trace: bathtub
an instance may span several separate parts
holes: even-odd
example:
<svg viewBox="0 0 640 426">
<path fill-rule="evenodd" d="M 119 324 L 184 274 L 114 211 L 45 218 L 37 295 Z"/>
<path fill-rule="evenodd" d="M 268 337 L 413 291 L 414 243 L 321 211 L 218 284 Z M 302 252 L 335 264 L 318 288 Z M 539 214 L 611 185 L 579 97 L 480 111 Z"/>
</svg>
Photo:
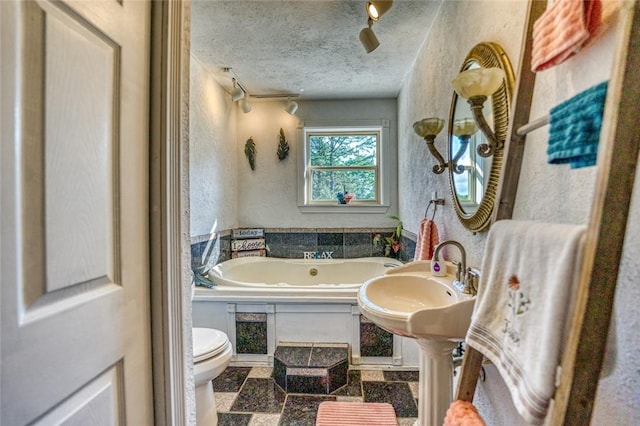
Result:
<svg viewBox="0 0 640 426">
<path fill-rule="evenodd" d="M 248 257 L 228 260 L 217 265 L 208 274 L 208 279 L 216 284 L 213 288 L 197 287 L 193 299 L 193 326 L 215 328 L 226 332 L 234 348 L 232 366 L 273 366 L 274 351 L 280 342 L 346 343 L 351 347 L 351 365 L 372 366 L 383 366 L 387 368 L 417 368 L 419 361 L 419 349 L 413 339 L 394 335 L 392 342 L 386 341 L 393 353 L 383 356 L 369 356 L 364 348 L 373 346 L 369 330 L 371 326 L 361 314 L 357 304 L 357 291 L 366 280 L 383 274 L 403 264 L 395 259 L 374 257 L 351 259 L 291 259 L 260 257 Z M 260 350 L 248 349 L 254 342 L 262 342 Z"/>
<path fill-rule="evenodd" d="M 391 268 L 402 265 L 400 261 L 391 258 L 375 257 L 348 259 L 293 259 L 262 257 L 246 257 L 233 259 L 220 263 L 210 270 L 207 277 L 216 285 L 213 289 L 199 288 L 196 292 L 194 301 L 212 297 L 219 300 L 229 297 L 236 299 L 250 300 L 254 298 L 261 299 L 268 296 L 271 300 L 320 299 L 348 301 L 355 301 L 358 289 L 366 280 L 383 274 Z"/>
</svg>

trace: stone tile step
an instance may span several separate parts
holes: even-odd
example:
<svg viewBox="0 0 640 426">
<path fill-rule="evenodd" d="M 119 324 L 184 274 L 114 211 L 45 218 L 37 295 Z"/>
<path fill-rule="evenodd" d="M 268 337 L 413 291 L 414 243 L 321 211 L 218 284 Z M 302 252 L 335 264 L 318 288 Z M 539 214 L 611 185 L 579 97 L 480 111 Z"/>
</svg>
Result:
<svg viewBox="0 0 640 426">
<path fill-rule="evenodd" d="M 334 346 L 329 346 L 329 344 L 316 344 L 310 343 L 305 345 L 295 344 L 281 344 L 277 346 L 273 357 L 288 367 L 314 367 L 329 368 L 341 362 L 349 360 L 348 344 L 338 344 Z"/>
<path fill-rule="evenodd" d="M 272 376 L 281 388 L 289 393 L 318 394 L 329 394 L 347 384 L 347 376 L 349 356 L 348 345 L 344 344 L 333 346 L 312 344 L 306 345 L 287 345 L 281 344 L 276 349 L 274 356 L 274 367 Z"/>
</svg>

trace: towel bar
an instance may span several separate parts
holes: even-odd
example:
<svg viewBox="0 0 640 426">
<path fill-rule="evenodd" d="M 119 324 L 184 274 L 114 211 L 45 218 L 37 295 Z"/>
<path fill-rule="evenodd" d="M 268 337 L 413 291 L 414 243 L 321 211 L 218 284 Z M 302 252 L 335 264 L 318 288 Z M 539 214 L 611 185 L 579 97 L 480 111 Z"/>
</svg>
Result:
<svg viewBox="0 0 640 426">
<path fill-rule="evenodd" d="M 516 130 L 516 135 L 523 136 L 530 132 L 539 128 L 549 123 L 550 117 L 549 115 L 546 115 L 530 122 L 530 123 L 524 125 L 520 127 Z"/>
</svg>

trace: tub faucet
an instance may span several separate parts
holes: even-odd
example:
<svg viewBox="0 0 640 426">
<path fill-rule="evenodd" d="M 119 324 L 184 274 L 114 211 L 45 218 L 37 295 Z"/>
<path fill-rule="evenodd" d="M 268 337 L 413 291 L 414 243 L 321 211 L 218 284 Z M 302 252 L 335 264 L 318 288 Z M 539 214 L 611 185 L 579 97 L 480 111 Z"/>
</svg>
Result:
<svg viewBox="0 0 640 426">
<path fill-rule="evenodd" d="M 440 259 L 439 254 L 442 248 L 447 245 L 452 245 L 458 248 L 461 255 L 461 261 L 457 264 L 456 275 L 456 279 L 453 284 L 464 293 L 475 295 L 477 290 L 476 288 L 475 271 L 471 268 L 467 268 L 466 263 L 466 252 L 462 244 L 454 240 L 446 240 L 441 243 L 435 248 L 433 256 L 434 259 Z"/>
</svg>

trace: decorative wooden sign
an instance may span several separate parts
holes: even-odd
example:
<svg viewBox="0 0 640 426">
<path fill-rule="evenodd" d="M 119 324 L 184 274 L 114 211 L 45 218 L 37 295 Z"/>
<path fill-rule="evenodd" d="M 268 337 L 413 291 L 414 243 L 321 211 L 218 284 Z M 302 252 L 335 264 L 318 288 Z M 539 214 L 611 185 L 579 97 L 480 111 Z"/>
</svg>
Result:
<svg viewBox="0 0 640 426">
<path fill-rule="evenodd" d="M 231 240 L 231 247 L 232 251 L 238 251 L 257 250 L 266 248 L 266 246 L 264 238 L 257 239 L 253 239 Z"/>
<path fill-rule="evenodd" d="M 260 250 L 243 251 L 237 252 L 232 252 L 232 258 L 256 257 L 262 257 L 266 256 L 266 252 L 265 248 Z"/>
<path fill-rule="evenodd" d="M 244 229 L 236 229 L 232 230 L 231 241 L 232 258 L 262 256 L 266 256 L 266 244 L 264 236 L 264 229 L 260 228 L 246 228 Z"/>
<path fill-rule="evenodd" d="M 235 239 L 249 238 L 264 237 L 264 229 L 260 228 L 248 228 L 246 229 L 236 229 L 232 230 L 232 238 Z"/>
</svg>

